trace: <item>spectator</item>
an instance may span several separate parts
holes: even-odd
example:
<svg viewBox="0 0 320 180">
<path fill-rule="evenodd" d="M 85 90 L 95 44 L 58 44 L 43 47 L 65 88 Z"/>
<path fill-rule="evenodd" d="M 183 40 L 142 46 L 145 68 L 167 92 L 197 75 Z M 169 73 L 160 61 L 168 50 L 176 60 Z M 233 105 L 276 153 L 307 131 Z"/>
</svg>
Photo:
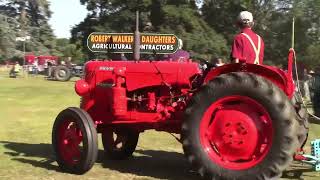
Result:
<svg viewBox="0 0 320 180">
<path fill-rule="evenodd" d="M 65 61 L 63 60 L 61 60 L 60 63 L 60 65 L 66 65 Z"/>
<path fill-rule="evenodd" d="M 314 72 L 312 80 L 311 85 L 312 83 L 311 87 L 313 94 L 312 99 L 311 97 L 314 112 L 316 116 L 320 116 L 320 69 L 318 66 L 315 70 L 315 74 Z"/>
<path fill-rule="evenodd" d="M 181 39 L 178 39 L 179 43 L 179 47 L 177 51 L 173 54 L 168 55 L 168 58 L 171 60 L 182 62 L 188 61 L 190 58 L 190 53 L 182 49 L 183 47 L 183 43 Z"/>
<path fill-rule="evenodd" d="M 67 57 L 65 63 L 65 65 L 69 68 L 73 67 L 72 66 L 72 57 Z"/>
<path fill-rule="evenodd" d="M 19 63 L 17 62 L 15 62 L 15 65 L 13 65 L 9 73 L 9 77 L 12 78 L 16 78 L 16 76 L 20 73 L 21 69 L 21 67 Z"/>
<path fill-rule="evenodd" d="M 313 90 L 314 78 L 315 72 L 312 70 L 310 70 L 308 74 L 308 78 L 307 83 L 309 90 L 310 94 L 309 97 L 310 95 L 310 99 L 311 101 L 314 95 L 314 88 Z"/>
<path fill-rule="evenodd" d="M 123 61 L 127 61 L 127 59 L 124 53 L 121 53 L 120 55 L 120 59 Z"/>
<path fill-rule="evenodd" d="M 48 70 L 47 77 L 51 77 L 52 75 L 53 67 L 53 63 L 50 61 L 47 62 L 48 68 Z"/>
<path fill-rule="evenodd" d="M 144 28 L 143 27 L 143 32 L 148 33 L 154 32 L 154 28 L 151 22 L 147 22 Z"/>
<path fill-rule="evenodd" d="M 36 59 L 33 63 L 32 68 L 33 66 L 32 73 L 35 75 L 39 74 L 38 73 L 38 69 L 39 71 L 38 66 L 38 62 Z"/>
<path fill-rule="evenodd" d="M 14 68 L 14 72 L 17 74 L 20 73 L 21 69 L 21 68 L 20 64 L 16 61 Z"/>
</svg>

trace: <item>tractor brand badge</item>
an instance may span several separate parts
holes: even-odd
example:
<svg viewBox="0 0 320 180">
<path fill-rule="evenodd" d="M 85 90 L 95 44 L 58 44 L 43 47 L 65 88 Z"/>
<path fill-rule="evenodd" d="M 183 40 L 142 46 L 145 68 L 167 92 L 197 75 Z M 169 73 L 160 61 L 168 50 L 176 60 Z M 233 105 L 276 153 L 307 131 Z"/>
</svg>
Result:
<svg viewBox="0 0 320 180">
<path fill-rule="evenodd" d="M 89 49 L 93 52 L 119 53 L 133 53 L 134 35 L 133 33 L 100 33 L 94 32 L 89 35 L 87 41 L 87 45 Z M 141 33 L 140 38 L 140 54 L 155 54 L 153 53 L 161 54 L 171 54 L 176 52 L 179 46 L 179 42 L 177 37 L 172 34 L 155 34 Z"/>
<path fill-rule="evenodd" d="M 104 83 L 102 82 L 96 85 L 102 88 L 111 88 L 115 85 L 111 83 Z"/>
<path fill-rule="evenodd" d="M 114 69 L 114 67 L 110 67 L 103 66 L 99 67 L 99 70 L 102 71 L 113 71 Z"/>
</svg>

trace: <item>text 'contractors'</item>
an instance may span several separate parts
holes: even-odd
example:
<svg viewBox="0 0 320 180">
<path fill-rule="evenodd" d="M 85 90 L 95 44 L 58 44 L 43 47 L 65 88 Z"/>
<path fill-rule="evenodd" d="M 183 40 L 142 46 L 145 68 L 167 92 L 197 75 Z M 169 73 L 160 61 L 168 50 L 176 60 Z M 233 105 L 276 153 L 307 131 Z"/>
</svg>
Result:
<svg viewBox="0 0 320 180">
<path fill-rule="evenodd" d="M 107 50 L 132 50 L 132 45 L 130 44 L 92 44 L 92 49 Z M 174 45 L 158 45 L 147 44 L 143 45 L 140 45 L 140 49 L 143 50 L 148 50 L 165 51 L 170 51 L 174 50 Z"/>
</svg>

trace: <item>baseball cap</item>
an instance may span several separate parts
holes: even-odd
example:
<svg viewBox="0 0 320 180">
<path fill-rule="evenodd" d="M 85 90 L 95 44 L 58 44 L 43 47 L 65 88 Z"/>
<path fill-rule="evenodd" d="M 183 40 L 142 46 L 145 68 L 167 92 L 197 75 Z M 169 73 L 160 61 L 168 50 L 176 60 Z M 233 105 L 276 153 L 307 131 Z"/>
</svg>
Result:
<svg viewBox="0 0 320 180">
<path fill-rule="evenodd" d="M 253 22 L 253 16 L 251 12 L 246 11 L 242 11 L 242 13 L 241 11 L 238 17 L 238 20 L 242 22 L 248 23 L 249 22 Z"/>
</svg>

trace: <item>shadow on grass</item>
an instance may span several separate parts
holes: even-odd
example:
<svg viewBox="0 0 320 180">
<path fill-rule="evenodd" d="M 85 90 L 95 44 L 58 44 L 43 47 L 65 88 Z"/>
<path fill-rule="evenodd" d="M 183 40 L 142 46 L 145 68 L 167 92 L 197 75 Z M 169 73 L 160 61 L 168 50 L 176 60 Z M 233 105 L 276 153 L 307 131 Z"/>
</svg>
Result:
<svg viewBox="0 0 320 180">
<path fill-rule="evenodd" d="M 179 179 L 190 180 L 197 180 L 201 178 L 196 173 L 191 171 L 189 164 L 183 154 L 175 152 L 162 151 L 148 150 L 137 150 L 134 152 L 139 153 L 139 156 L 135 156 L 127 160 L 118 161 L 112 160 L 104 160 L 102 163 L 103 167 L 113 170 L 119 171 L 121 173 L 129 173 L 134 174 L 140 176 L 146 176 L 160 179 L 181 180 Z"/>
<path fill-rule="evenodd" d="M 282 178 L 291 179 L 298 179 L 298 180 L 307 178 L 308 177 L 318 177 L 315 175 L 313 175 L 309 173 L 315 172 L 312 167 L 313 166 L 309 165 L 294 161 L 288 170 L 284 171 L 283 174 Z"/>
<path fill-rule="evenodd" d="M 140 176 L 153 177 L 153 178 L 162 179 L 178 180 L 182 179 L 187 180 L 197 180 L 201 178 L 194 172 L 190 170 L 189 164 L 183 155 L 183 154 L 176 152 L 161 151 L 155 150 L 137 150 L 135 156 L 126 160 L 119 161 L 115 160 L 107 160 L 102 150 L 99 150 L 99 153 L 97 163 L 101 163 L 104 168 L 117 171 L 120 173 L 128 173 Z M 33 144 L 14 142 L 0 141 L 0 145 L 9 150 L 5 154 L 11 157 L 11 160 L 33 165 L 33 166 L 53 171 L 61 172 L 58 166 L 54 164 L 55 160 L 51 144 Z M 312 172 L 312 169 L 304 166 L 297 165 L 293 165 L 290 170 L 285 172 L 283 178 L 292 179 L 299 179 L 303 174 L 303 177 L 315 177 L 308 172 Z M 34 158 L 39 158 L 42 160 L 34 160 Z"/>
<path fill-rule="evenodd" d="M 18 161 L 22 163 L 25 163 L 33 165 L 33 166 L 42 168 L 50 170 L 59 171 L 59 170 L 58 166 L 51 164 L 55 161 L 54 159 L 53 152 L 50 144 L 32 144 L 15 142 L 1 141 L 0 140 L 0 144 L 1 144 L 7 149 L 11 151 L 3 153 L 12 157 L 11 160 Z M 30 158 L 42 158 L 42 160 L 35 160 Z"/>
<path fill-rule="evenodd" d="M 44 78 L 45 80 L 55 82 L 61 83 L 70 82 L 74 82 L 74 83 L 78 80 L 80 79 L 71 79 L 67 81 L 59 81 L 52 78 Z"/>
<path fill-rule="evenodd" d="M 140 156 L 135 156 L 126 160 L 119 161 L 115 160 L 107 160 L 102 150 L 99 150 L 97 163 L 101 163 L 103 167 L 108 169 L 117 171 L 120 173 L 129 173 L 140 176 L 144 176 L 162 179 L 169 179 L 174 180 L 178 179 L 193 180 L 199 179 L 199 176 L 195 173 L 190 171 L 190 167 L 182 153 L 162 151 L 144 150 L 137 150 L 136 152 Z M 11 157 L 11 160 L 33 165 L 35 167 L 46 169 L 50 171 L 54 171 L 61 172 L 58 166 L 54 164 L 55 159 L 51 144 L 32 144 L 16 142 L 0 141 L 0 145 L 7 149 L 8 152 L 3 153 Z M 33 158 L 40 158 L 40 160 L 36 160 Z"/>
</svg>

